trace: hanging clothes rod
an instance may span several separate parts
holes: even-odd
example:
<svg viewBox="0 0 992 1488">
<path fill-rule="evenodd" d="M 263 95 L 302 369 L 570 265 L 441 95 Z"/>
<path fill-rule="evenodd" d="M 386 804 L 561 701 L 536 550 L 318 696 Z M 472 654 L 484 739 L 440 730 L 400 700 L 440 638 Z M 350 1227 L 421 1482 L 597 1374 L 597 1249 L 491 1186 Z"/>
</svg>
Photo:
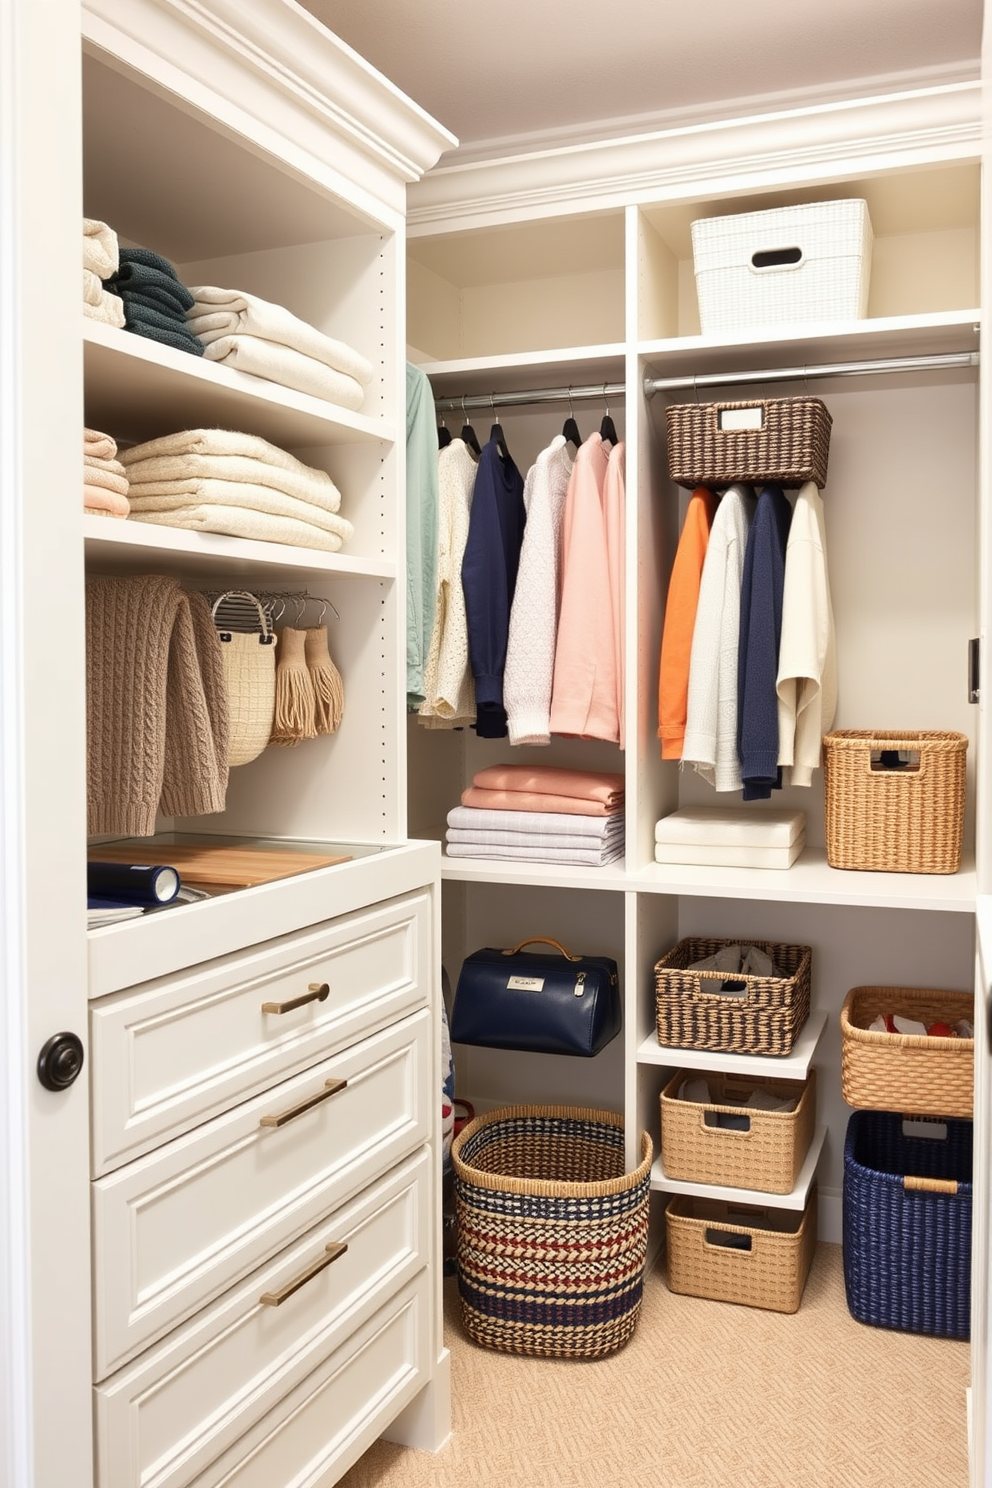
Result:
<svg viewBox="0 0 992 1488">
<path fill-rule="evenodd" d="M 813 364 L 796 367 L 765 368 L 723 373 L 702 373 L 692 376 L 644 379 L 645 396 L 664 391 L 693 391 L 706 388 L 774 382 L 801 381 L 821 378 L 878 375 L 929 370 L 977 367 L 981 358 L 978 351 L 959 352 L 839 363 Z"/>
<path fill-rule="evenodd" d="M 623 382 L 608 382 L 590 385 L 550 388 L 453 397 L 441 397 L 434 400 L 437 413 L 450 413 L 483 410 L 493 411 L 502 407 L 558 402 L 603 400 L 623 398 L 627 387 Z"/>
</svg>

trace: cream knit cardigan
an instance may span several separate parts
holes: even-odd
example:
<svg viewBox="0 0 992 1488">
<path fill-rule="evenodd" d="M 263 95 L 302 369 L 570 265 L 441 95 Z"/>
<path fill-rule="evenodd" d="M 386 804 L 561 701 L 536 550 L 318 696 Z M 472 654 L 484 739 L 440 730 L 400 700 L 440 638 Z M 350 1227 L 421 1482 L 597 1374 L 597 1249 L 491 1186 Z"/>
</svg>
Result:
<svg viewBox="0 0 992 1488">
<path fill-rule="evenodd" d="M 433 627 L 424 674 L 425 700 L 418 711 L 421 722 L 430 729 L 472 725 L 476 716 L 474 684 L 469 661 L 468 633 L 464 594 L 461 581 L 461 565 L 467 539 L 477 463 L 466 442 L 454 438 L 438 455 L 438 544 L 437 595 Z"/>
<path fill-rule="evenodd" d="M 810 787 L 813 770 L 820 764 L 822 735 L 832 727 L 836 707 L 837 691 L 836 652 L 833 615 L 829 586 L 823 501 L 815 484 L 809 481 L 797 494 L 786 548 L 781 636 L 777 680 L 779 727 L 779 764 L 791 767 L 791 784 Z"/>
</svg>

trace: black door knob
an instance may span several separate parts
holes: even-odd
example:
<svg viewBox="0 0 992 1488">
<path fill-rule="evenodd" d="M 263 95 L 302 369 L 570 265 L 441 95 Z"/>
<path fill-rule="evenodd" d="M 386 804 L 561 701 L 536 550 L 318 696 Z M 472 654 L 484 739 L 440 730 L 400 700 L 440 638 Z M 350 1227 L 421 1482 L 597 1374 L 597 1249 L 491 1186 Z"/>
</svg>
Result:
<svg viewBox="0 0 992 1488">
<path fill-rule="evenodd" d="M 52 1036 L 45 1044 L 39 1054 L 37 1068 L 38 1078 L 45 1088 L 54 1091 L 60 1091 L 69 1087 L 77 1078 L 83 1066 L 84 1052 L 82 1043 L 78 1036 L 70 1032 L 64 1032 Z"/>
</svg>

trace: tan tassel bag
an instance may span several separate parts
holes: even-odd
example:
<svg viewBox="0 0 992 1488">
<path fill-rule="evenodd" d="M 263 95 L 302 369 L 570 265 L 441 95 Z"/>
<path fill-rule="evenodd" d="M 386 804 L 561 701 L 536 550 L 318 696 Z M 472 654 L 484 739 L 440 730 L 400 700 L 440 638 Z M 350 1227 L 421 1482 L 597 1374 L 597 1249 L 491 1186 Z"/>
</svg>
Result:
<svg viewBox="0 0 992 1488">
<path fill-rule="evenodd" d="M 249 762 L 258 757 L 269 743 L 275 715 L 276 681 L 275 639 L 264 608 L 256 596 L 245 591 L 227 591 L 215 601 L 211 611 L 219 636 L 229 703 L 230 726 L 228 762 L 231 767 Z M 226 603 L 230 606 L 232 623 L 239 610 L 242 623 L 245 605 L 253 606 L 257 612 L 259 629 L 249 631 L 226 629 L 222 620 L 218 620 L 218 610 Z"/>
<path fill-rule="evenodd" d="M 316 730 L 318 734 L 332 734 L 339 728 L 344 710 L 344 690 L 342 678 L 329 653 L 327 629 L 321 626 L 306 629 L 304 651 L 306 663 L 312 680 L 316 706 Z"/>
<path fill-rule="evenodd" d="M 274 745 L 293 746 L 317 736 L 316 713 L 316 700 L 313 681 L 307 666 L 305 653 L 306 631 L 289 627 L 277 631 L 277 648 L 275 690 L 275 714 L 270 742 Z"/>
</svg>

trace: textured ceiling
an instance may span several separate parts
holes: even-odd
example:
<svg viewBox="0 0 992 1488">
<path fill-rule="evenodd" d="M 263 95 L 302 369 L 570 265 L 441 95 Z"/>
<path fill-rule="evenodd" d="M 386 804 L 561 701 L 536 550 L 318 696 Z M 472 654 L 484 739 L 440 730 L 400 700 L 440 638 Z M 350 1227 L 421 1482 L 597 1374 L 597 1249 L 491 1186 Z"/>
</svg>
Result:
<svg viewBox="0 0 992 1488">
<path fill-rule="evenodd" d="M 577 131 L 599 120 L 632 120 L 719 110 L 727 101 L 782 94 L 828 96 L 840 84 L 977 61 L 981 44 L 981 0 L 568 0 L 369 0 L 303 0 L 305 7 L 461 139 L 463 147 L 525 135 Z"/>
</svg>

